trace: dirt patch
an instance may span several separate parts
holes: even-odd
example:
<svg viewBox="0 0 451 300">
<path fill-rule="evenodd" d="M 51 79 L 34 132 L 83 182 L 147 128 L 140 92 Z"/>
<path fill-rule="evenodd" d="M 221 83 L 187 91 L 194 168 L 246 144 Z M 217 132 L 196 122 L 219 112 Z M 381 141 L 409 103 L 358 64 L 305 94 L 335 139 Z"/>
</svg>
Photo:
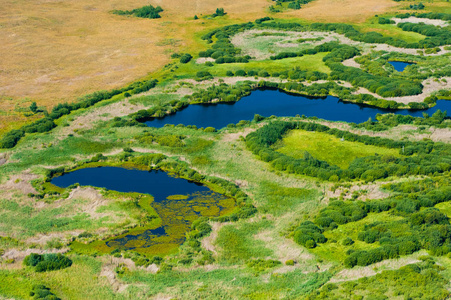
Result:
<svg viewBox="0 0 451 300">
<path fill-rule="evenodd" d="M 75 133 L 79 130 L 92 128 L 97 122 L 110 120 L 116 117 L 122 117 L 146 108 L 144 105 L 138 104 L 133 104 L 129 102 L 129 99 L 124 99 L 124 100 L 108 105 L 97 108 L 93 110 L 88 111 L 87 113 L 77 117 L 71 122 L 69 126 L 61 128 L 59 133 L 64 136 Z M 138 95 L 142 96 L 143 94 Z"/>
<path fill-rule="evenodd" d="M 439 141 L 449 143 L 451 142 L 451 130 L 447 128 L 432 128 L 431 131 L 431 133 L 428 138 L 429 138 L 434 141 Z"/>
<path fill-rule="evenodd" d="M 202 58 L 198 58 L 196 61 L 197 64 L 202 64 L 208 62 L 215 62 L 215 59 L 214 59 L 210 57 L 200 57 Z"/>
<path fill-rule="evenodd" d="M 394 24 L 403 23 L 422 23 L 430 25 L 439 26 L 440 26 L 444 27 L 449 25 L 449 22 L 442 20 L 438 20 L 423 18 L 419 18 L 412 16 L 404 19 L 398 18 L 394 18 L 390 19 L 392 20 L 396 23 Z"/>
<path fill-rule="evenodd" d="M 70 241 L 72 237 L 77 236 L 85 230 L 73 230 L 71 231 L 59 232 L 45 233 L 41 233 L 29 238 L 25 240 L 26 243 L 33 244 L 37 244 L 41 246 L 46 246 L 47 243 L 53 240 L 59 240 L 63 243 L 66 243 Z"/>
<path fill-rule="evenodd" d="M 100 274 L 100 276 L 105 277 L 108 282 L 112 288 L 115 292 L 120 293 L 124 292 L 129 286 L 128 284 L 123 283 L 119 280 L 115 271 L 116 266 L 118 265 L 111 264 L 107 264 L 102 267 Z"/>
<path fill-rule="evenodd" d="M 366 277 L 373 276 L 385 270 L 393 270 L 398 269 L 406 265 L 420 262 L 419 257 L 423 255 L 428 255 L 424 249 L 414 254 L 396 259 L 385 260 L 381 262 L 373 264 L 369 266 L 363 267 L 355 267 L 351 269 L 346 269 L 341 271 L 332 277 L 332 278 L 329 282 L 333 283 L 337 282 L 350 281 L 356 280 L 360 278 Z"/>
<path fill-rule="evenodd" d="M 219 230 L 228 223 L 225 223 L 215 222 L 211 224 L 212 228 L 212 231 L 209 236 L 208 236 L 201 240 L 202 247 L 207 250 L 213 252 L 216 256 L 217 254 L 216 247 L 214 244 L 218 235 Z"/>
<path fill-rule="evenodd" d="M 382 199 L 388 197 L 390 194 L 387 192 L 381 190 L 381 186 L 388 182 L 377 182 L 373 183 L 358 185 L 354 185 L 348 188 L 340 187 L 334 191 L 328 190 L 325 195 L 327 199 L 333 198 L 337 198 L 343 195 L 343 199 L 351 199 L 354 192 L 358 193 L 358 200 L 362 200 L 364 201 L 370 199 Z"/>
<path fill-rule="evenodd" d="M 224 134 L 222 138 L 222 141 L 227 142 L 231 142 L 236 141 L 242 137 L 246 137 L 249 133 L 253 132 L 257 129 L 251 128 L 245 128 L 244 131 L 233 133 Z"/>
<path fill-rule="evenodd" d="M 127 268 L 131 271 L 141 270 L 145 270 L 151 273 L 155 274 L 159 269 L 154 263 L 146 268 L 142 267 L 136 267 L 135 263 L 131 259 L 127 259 L 119 257 L 107 256 L 103 256 L 102 260 L 104 264 L 101 269 L 100 276 L 105 277 L 107 281 L 111 286 L 115 292 L 120 293 L 124 292 L 130 285 L 123 282 L 119 279 L 115 270 L 118 266 L 123 266 Z"/>
<path fill-rule="evenodd" d="M 314 256 L 305 251 L 298 245 L 294 241 L 278 236 L 279 237 L 274 236 L 274 232 L 269 230 L 260 232 L 254 236 L 254 238 L 263 241 L 266 245 L 271 246 L 275 246 L 271 249 L 275 249 L 275 254 L 278 260 L 284 263 L 288 260 L 292 260 L 296 262 L 303 262 L 307 260 L 311 260 Z"/>
<path fill-rule="evenodd" d="M 73 199 L 80 199 L 88 201 L 86 204 L 79 206 L 78 213 L 85 213 L 90 215 L 92 219 L 97 219 L 111 215 L 107 213 L 98 213 L 97 209 L 108 204 L 108 200 L 103 198 L 103 196 L 95 189 L 91 187 L 77 187 L 76 189 L 72 190 L 68 198 L 54 202 L 59 206 L 64 205 L 64 203 Z"/>
<path fill-rule="evenodd" d="M 2 184 L 0 184 L 0 190 L 5 191 L 19 190 L 22 194 L 26 195 L 30 193 L 36 193 L 36 192 L 35 188 L 31 185 L 31 181 L 35 179 L 39 178 L 39 176 L 34 174 L 29 173 L 29 171 L 24 171 L 24 172 L 18 175 L 11 175 L 9 180 Z"/>
<path fill-rule="evenodd" d="M 344 65 L 349 67 L 353 67 L 361 69 L 360 68 L 360 64 L 356 62 L 355 62 L 354 58 L 350 58 L 350 59 L 345 60 L 341 63 Z"/>
</svg>

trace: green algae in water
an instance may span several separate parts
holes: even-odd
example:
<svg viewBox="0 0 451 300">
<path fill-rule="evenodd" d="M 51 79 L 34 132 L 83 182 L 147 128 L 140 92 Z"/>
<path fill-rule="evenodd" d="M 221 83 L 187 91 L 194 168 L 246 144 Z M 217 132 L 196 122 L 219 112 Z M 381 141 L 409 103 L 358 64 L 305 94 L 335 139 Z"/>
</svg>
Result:
<svg viewBox="0 0 451 300">
<path fill-rule="evenodd" d="M 231 212 L 235 205 L 235 201 L 211 190 L 184 195 L 174 195 L 174 197 L 169 196 L 163 201 L 146 204 L 156 211 L 161 219 L 161 225 L 150 227 L 138 227 L 131 230 L 127 233 L 102 241 L 96 241 L 86 245 L 78 242 L 71 243 L 71 247 L 78 252 L 83 248 L 92 248 L 93 251 L 103 253 L 109 253 L 116 249 L 123 251 L 132 250 L 145 255 L 168 254 L 175 251 L 186 239 L 186 234 L 191 228 L 192 222 L 200 217 L 214 217 L 226 214 Z"/>
</svg>

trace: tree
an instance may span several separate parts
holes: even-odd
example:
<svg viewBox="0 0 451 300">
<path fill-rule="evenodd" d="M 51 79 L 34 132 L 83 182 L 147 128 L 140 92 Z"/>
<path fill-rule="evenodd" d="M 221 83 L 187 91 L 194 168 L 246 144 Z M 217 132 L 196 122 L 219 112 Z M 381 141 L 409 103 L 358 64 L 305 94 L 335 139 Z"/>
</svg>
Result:
<svg viewBox="0 0 451 300">
<path fill-rule="evenodd" d="M 194 21 L 195 20 L 199 19 L 197 15 L 195 15 L 194 17 Z"/>
<path fill-rule="evenodd" d="M 30 108 L 30 109 L 33 113 L 37 113 L 37 109 L 38 109 L 36 102 L 32 102 L 32 103 L 29 108 Z"/>
<path fill-rule="evenodd" d="M 224 10 L 224 8 L 217 8 L 215 14 L 214 12 L 213 17 L 220 16 L 224 16 L 226 14 Z"/>
</svg>

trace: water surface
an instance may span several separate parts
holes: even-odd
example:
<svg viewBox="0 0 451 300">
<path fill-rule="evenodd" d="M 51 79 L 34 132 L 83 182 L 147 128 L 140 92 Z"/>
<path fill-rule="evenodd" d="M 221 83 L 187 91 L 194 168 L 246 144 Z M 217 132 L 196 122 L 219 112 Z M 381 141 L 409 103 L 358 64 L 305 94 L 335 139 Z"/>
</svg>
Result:
<svg viewBox="0 0 451 300">
<path fill-rule="evenodd" d="M 406 67 L 415 63 L 402 62 L 398 61 L 388 61 L 395 69 L 395 70 L 399 72 L 403 72 Z"/>
<path fill-rule="evenodd" d="M 235 124 L 242 120 L 252 120 L 255 114 L 259 114 L 266 117 L 273 115 L 278 116 L 287 116 L 304 115 L 308 117 L 315 117 L 333 121 L 342 121 L 358 123 L 367 121 L 370 117 L 374 119 L 377 114 L 392 113 L 422 117 L 423 112 L 431 114 L 438 109 L 451 111 L 451 101 L 443 100 L 437 101 L 437 105 L 431 108 L 424 110 L 390 110 L 367 106 L 349 102 L 343 102 L 336 97 L 330 96 L 322 98 L 316 98 L 290 94 L 277 90 L 262 89 L 253 91 L 251 95 L 247 96 L 236 102 L 230 103 L 206 104 L 200 104 L 190 105 L 184 109 L 173 114 L 160 118 L 156 118 L 145 123 L 151 127 L 162 127 L 166 124 L 174 124 L 195 125 L 198 127 L 209 127 L 222 128 L 231 123 Z"/>
<path fill-rule="evenodd" d="M 217 193 L 200 184 L 171 176 L 162 171 L 146 171 L 113 167 L 98 167 L 81 169 L 53 178 L 51 182 L 59 187 L 67 187 L 75 183 L 104 188 L 121 192 L 133 192 L 149 194 L 153 196 L 154 200 L 149 199 L 147 203 L 141 203 L 147 198 L 138 198 L 138 207 L 144 209 L 150 205 L 161 219 L 161 224 L 147 227 L 138 227 L 125 234 L 110 238 L 104 241 L 95 241 L 87 245 L 77 242 L 72 242 L 71 247 L 78 249 L 90 248 L 99 252 L 110 252 L 115 249 L 126 250 L 134 250 L 149 255 L 164 254 L 174 250 L 186 240 L 186 232 L 190 230 L 192 222 L 200 217 L 215 217 L 231 211 L 235 204 L 234 200 Z"/>
<path fill-rule="evenodd" d="M 192 193 L 209 191 L 210 189 L 200 184 L 176 177 L 170 176 L 165 172 L 156 170 L 147 171 L 132 169 L 128 169 L 116 167 L 99 167 L 97 168 L 90 168 L 80 169 L 73 172 L 66 173 L 61 176 L 53 178 L 51 182 L 55 185 L 64 188 L 76 183 L 98 187 L 121 192 L 133 192 L 150 194 L 154 197 L 156 202 L 159 202 L 171 195 L 179 194 L 183 195 Z"/>
</svg>

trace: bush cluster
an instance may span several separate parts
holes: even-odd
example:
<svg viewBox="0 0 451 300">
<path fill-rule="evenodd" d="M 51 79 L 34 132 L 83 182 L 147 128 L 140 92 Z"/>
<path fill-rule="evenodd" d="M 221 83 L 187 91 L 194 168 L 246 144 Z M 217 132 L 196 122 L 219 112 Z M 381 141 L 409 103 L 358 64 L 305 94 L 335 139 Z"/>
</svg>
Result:
<svg viewBox="0 0 451 300">
<path fill-rule="evenodd" d="M 30 296 L 37 300 L 39 299 L 48 300 L 61 300 L 55 294 L 50 291 L 50 288 L 47 287 L 43 285 L 35 285 L 32 288 L 31 292 L 30 290 Z"/>
<path fill-rule="evenodd" d="M 49 131 L 56 126 L 53 121 L 76 110 L 87 108 L 101 101 L 109 99 L 116 95 L 126 92 L 130 94 L 137 94 L 151 89 L 156 86 L 158 80 L 146 80 L 148 81 L 137 82 L 133 83 L 126 87 L 121 89 L 115 89 L 111 91 L 101 91 L 82 97 L 78 102 L 72 103 L 61 103 L 54 107 L 49 115 L 42 119 L 38 120 L 31 124 L 23 126 L 21 129 L 16 130 L 12 130 L 4 135 L 4 136 L 0 141 L 0 148 L 13 148 L 26 133 L 43 132 Z"/>
<path fill-rule="evenodd" d="M 451 147 L 445 144 L 421 141 L 417 142 L 399 141 L 376 137 L 362 136 L 348 132 L 330 128 L 320 124 L 305 122 L 289 122 L 277 121 L 269 124 L 248 135 L 246 139 L 246 145 L 252 152 L 260 157 L 263 161 L 268 162 L 277 170 L 317 177 L 324 180 L 331 180 L 335 178 L 342 180 L 349 180 L 358 179 L 366 181 L 372 181 L 390 176 L 415 175 L 428 175 L 445 172 L 451 169 Z M 346 140 L 384 147 L 399 149 L 404 156 L 398 157 L 374 155 L 355 159 L 346 170 L 340 168 L 314 158 L 307 151 L 302 159 L 295 158 L 275 151 L 272 146 L 287 132 L 293 129 L 300 129 L 310 131 L 324 132 Z"/>
<path fill-rule="evenodd" d="M 72 264 L 72 260 L 61 254 L 48 253 L 42 255 L 34 253 L 29 254 L 31 255 L 26 256 L 23 262 L 25 266 L 30 266 L 35 267 L 35 272 L 42 272 L 62 269 L 70 267 Z"/>
<path fill-rule="evenodd" d="M 113 10 L 112 12 L 113 14 L 122 15 L 133 15 L 137 17 L 146 18 L 152 19 L 161 18 L 160 14 L 158 14 L 164 10 L 159 6 L 155 7 L 151 5 L 147 5 L 149 6 L 144 6 L 140 8 L 134 9 L 130 11 L 126 10 Z"/>
</svg>

